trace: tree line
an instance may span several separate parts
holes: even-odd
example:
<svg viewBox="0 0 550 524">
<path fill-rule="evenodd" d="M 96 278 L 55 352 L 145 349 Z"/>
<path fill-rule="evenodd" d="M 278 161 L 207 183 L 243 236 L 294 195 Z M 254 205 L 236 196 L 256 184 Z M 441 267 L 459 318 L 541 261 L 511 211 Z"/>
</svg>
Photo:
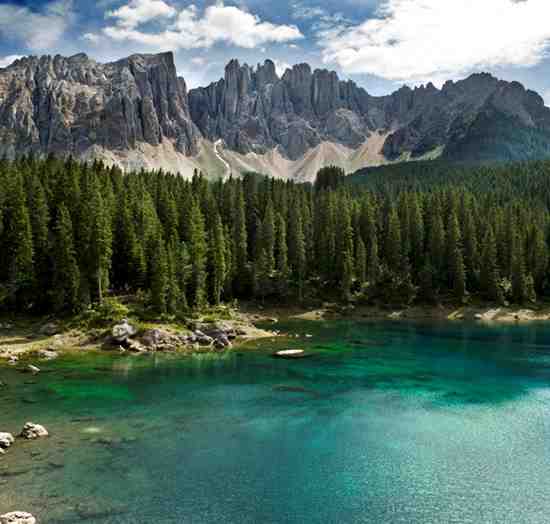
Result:
<svg viewBox="0 0 550 524">
<path fill-rule="evenodd" d="M 498 167 L 503 183 L 483 191 L 473 181 L 485 184 L 482 168 L 463 169 L 461 177 L 453 175 L 453 184 L 442 184 L 440 177 L 425 178 L 417 165 L 407 175 L 400 166 L 394 183 L 365 175 L 365 184 L 357 184 L 336 167 L 322 168 L 314 184 L 300 184 L 250 173 L 238 178 L 210 181 L 198 173 L 190 180 L 160 172 L 138 172 L 125 175 L 118 169 L 99 162 L 85 164 L 52 158 L 41 160 L 29 158 L 0 162 L 0 308 L 13 311 L 75 313 L 103 300 L 107 294 L 141 294 L 154 312 L 174 314 L 234 299 L 278 300 L 334 299 L 392 305 L 449 301 L 458 304 L 481 298 L 495 303 L 528 303 L 550 294 L 549 238 L 550 162 Z"/>
</svg>

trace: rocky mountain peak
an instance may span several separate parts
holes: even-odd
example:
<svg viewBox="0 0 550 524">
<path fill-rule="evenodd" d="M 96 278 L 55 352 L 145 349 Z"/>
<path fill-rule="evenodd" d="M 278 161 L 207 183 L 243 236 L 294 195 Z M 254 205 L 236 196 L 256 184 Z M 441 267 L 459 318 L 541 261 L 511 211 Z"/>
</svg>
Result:
<svg viewBox="0 0 550 524">
<path fill-rule="evenodd" d="M 478 73 L 459 81 L 447 81 L 440 90 L 431 83 L 413 88 L 403 86 L 391 95 L 375 97 L 352 81 L 340 79 L 335 71 L 311 68 L 306 62 L 292 66 L 279 78 L 273 60 L 266 60 L 255 68 L 232 59 L 226 66 L 223 78 L 207 86 L 188 91 L 184 78 L 178 78 L 173 52 L 154 54 L 136 54 L 102 65 L 82 53 L 70 57 L 56 56 L 25 57 L 0 70 L 0 155 L 13 156 L 30 152 L 40 154 L 54 153 L 88 157 L 102 151 L 124 156 L 147 145 L 157 147 L 169 144 L 177 152 L 188 157 L 198 154 L 201 140 L 222 141 L 227 150 L 244 155 L 251 153 L 262 154 L 275 151 L 288 161 L 304 161 L 308 153 L 323 144 L 332 144 L 331 151 L 355 151 L 364 148 L 379 161 L 391 160 L 452 152 L 456 156 L 484 146 L 478 138 L 485 133 L 496 133 L 503 121 L 526 129 L 522 136 L 537 134 L 534 144 L 550 144 L 550 111 L 540 96 L 516 82 L 503 82 L 486 73 Z M 530 157 L 534 147 L 522 143 L 508 148 L 508 156 Z M 375 136 L 376 150 L 366 147 Z"/>
<path fill-rule="evenodd" d="M 23 153 L 57 153 L 82 155 L 95 146 L 111 150 L 128 150 L 143 142 L 156 146 L 164 140 L 172 140 L 177 150 L 185 154 L 193 154 L 197 149 L 199 133 L 190 118 L 185 84 L 178 80 L 172 52 L 155 55 L 134 55 L 109 64 L 99 64 L 82 53 L 67 58 L 60 56 L 29 57 L 18 60 L 0 74 L 0 154 L 12 155 Z"/>
</svg>

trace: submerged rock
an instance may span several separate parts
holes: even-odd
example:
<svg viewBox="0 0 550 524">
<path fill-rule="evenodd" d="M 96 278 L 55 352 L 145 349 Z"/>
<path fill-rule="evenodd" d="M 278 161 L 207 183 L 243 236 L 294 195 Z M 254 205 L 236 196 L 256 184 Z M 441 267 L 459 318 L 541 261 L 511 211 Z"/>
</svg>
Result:
<svg viewBox="0 0 550 524">
<path fill-rule="evenodd" d="M 273 357 L 277 358 L 288 359 L 298 359 L 311 357 L 312 355 L 300 349 L 290 349 L 288 350 L 284 350 L 278 351 L 273 354 Z"/>
<path fill-rule="evenodd" d="M 20 511 L 14 511 L 0 516 L 0 524 L 36 524 L 36 518 L 31 514 L 26 512 Z"/>
<path fill-rule="evenodd" d="M 135 335 L 137 333 L 137 329 L 129 323 L 127 319 L 123 319 L 122 323 L 115 325 L 112 329 L 112 337 L 115 342 L 120 343 L 124 343 L 128 341 L 128 339 Z"/>
<path fill-rule="evenodd" d="M 27 422 L 24 426 L 20 434 L 20 438 L 21 437 L 28 440 L 32 440 L 48 436 L 49 434 L 45 427 L 41 425 L 30 422 Z"/>
</svg>

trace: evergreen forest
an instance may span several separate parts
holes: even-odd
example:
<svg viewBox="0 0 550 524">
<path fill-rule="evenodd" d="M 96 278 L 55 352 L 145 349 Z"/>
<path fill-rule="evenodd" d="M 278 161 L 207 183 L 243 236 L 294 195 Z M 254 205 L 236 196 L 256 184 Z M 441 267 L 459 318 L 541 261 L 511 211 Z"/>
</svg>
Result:
<svg viewBox="0 0 550 524">
<path fill-rule="evenodd" d="M 492 166 L 452 166 L 441 162 L 405 164 L 366 170 L 348 177 L 337 167 L 322 168 L 314 184 L 290 182 L 253 173 L 212 182 L 197 172 L 191 180 L 161 172 L 138 172 L 127 174 L 98 162 L 87 164 L 52 157 L 42 160 L 30 158 L 0 161 L 0 309 L 20 312 L 74 314 L 102 301 L 105 297 L 131 294 L 142 297 L 148 308 L 158 314 L 184 314 L 191 309 L 241 299 L 282 304 L 299 301 L 324 300 L 392 306 L 420 303 L 435 304 L 442 302 L 464 304 L 472 301 L 525 304 L 541 301 L 550 295 L 550 161 Z"/>
</svg>

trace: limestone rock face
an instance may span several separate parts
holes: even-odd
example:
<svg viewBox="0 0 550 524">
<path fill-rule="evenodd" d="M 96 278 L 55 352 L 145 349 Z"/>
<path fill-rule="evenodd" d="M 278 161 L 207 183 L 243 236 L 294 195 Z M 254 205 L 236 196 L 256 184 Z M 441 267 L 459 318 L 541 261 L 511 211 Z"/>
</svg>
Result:
<svg viewBox="0 0 550 524">
<path fill-rule="evenodd" d="M 338 142 L 356 148 L 363 143 L 376 126 L 369 123 L 365 110 L 373 98 L 353 83 L 341 82 L 335 72 L 324 70 L 311 71 L 309 64 L 299 64 L 287 70 L 281 78 L 277 76 L 274 63 L 269 60 L 253 69 L 234 60 L 227 65 L 223 79 L 206 87 L 190 90 L 189 97 L 191 116 L 205 137 L 212 141 L 222 139 L 227 147 L 244 154 L 252 152 L 261 154 L 278 147 L 287 158 L 296 160 L 325 140 Z"/>
<path fill-rule="evenodd" d="M 134 55 L 110 64 L 100 64 L 82 54 L 69 57 L 55 56 L 29 57 L 18 60 L 8 67 L 0 70 L 0 155 L 14 156 L 25 153 L 79 155 L 95 145 L 111 150 L 130 150 L 140 141 L 156 146 L 164 140 L 172 140 L 179 152 L 189 155 L 196 151 L 199 134 L 190 119 L 185 82 L 178 79 L 172 53 L 154 55 Z"/>
<path fill-rule="evenodd" d="M 334 71 L 312 68 L 307 64 L 296 64 L 279 77 L 273 60 L 253 67 L 233 60 L 227 64 L 223 78 L 205 87 L 188 90 L 184 78 L 178 78 L 172 52 L 153 55 L 138 54 L 109 64 L 101 64 L 80 53 L 72 57 L 48 56 L 23 58 L 0 70 L 0 156 L 13 157 L 27 153 L 70 155 L 86 159 L 99 158 L 133 169 L 153 165 L 171 170 L 200 168 L 228 170 L 226 160 L 218 155 L 220 148 L 232 153 L 261 155 L 275 151 L 283 158 L 281 165 L 300 165 L 303 172 L 308 162 L 316 169 L 331 160 L 308 154 L 313 150 L 322 150 L 325 144 L 335 145 L 348 156 L 358 154 L 359 162 L 367 162 L 362 148 L 366 147 L 371 162 L 380 163 L 441 155 L 452 160 L 521 160 L 550 157 L 550 112 L 540 96 L 517 83 L 500 81 L 489 74 L 474 74 L 462 81 L 448 82 L 440 89 L 430 84 L 412 89 L 406 86 L 387 96 L 373 96 L 350 80 L 342 81 Z M 218 167 L 212 167 L 212 156 L 217 157 Z M 376 139 L 385 137 L 381 146 Z"/>
<path fill-rule="evenodd" d="M 191 116 L 204 135 L 212 141 L 223 140 L 227 148 L 246 154 L 252 152 L 262 154 L 276 147 L 287 159 L 296 160 L 325 140 L 357 150 L 375 131 L 389 134 L 381 150 L 386 160 L 418 158 L 431 153 L 441 154 L 448 150 L 448 157 L 479 156 L 478 151 L 465 150 L 475 138 L 484 134 L 497 145 L 495 149 L 483 154 L 499 159 L 501 149 L 510 149 L 522 159 L 550 154 L 550 112 L 538 94 L 526 90 L 518 82 L 502 82 L 488 74 L 475 74 L 460 82 L 447 82 L 441 90 L 430 84 L 412 89 L 406 86 L 388 96 L 374 97 L 351 81 L 341 81 L 335 72 L 311 69 L 308 64 L 298 64 L 287 70 L 280 79 L 276 74 L 273 63 L 268 60 L 254 70 L 233 60 L 227 65 L 224 79 L 207 87 L 190 90 L 189 97 Z M 509 119 L 517 126 L 536 134 L 540 146 L 536 151 L 530 148 L 529 139 L 509 147 L 494 129 L 502 119 Z M 480 150 L 487 146 L 477 141 Z"/>
</svg>

